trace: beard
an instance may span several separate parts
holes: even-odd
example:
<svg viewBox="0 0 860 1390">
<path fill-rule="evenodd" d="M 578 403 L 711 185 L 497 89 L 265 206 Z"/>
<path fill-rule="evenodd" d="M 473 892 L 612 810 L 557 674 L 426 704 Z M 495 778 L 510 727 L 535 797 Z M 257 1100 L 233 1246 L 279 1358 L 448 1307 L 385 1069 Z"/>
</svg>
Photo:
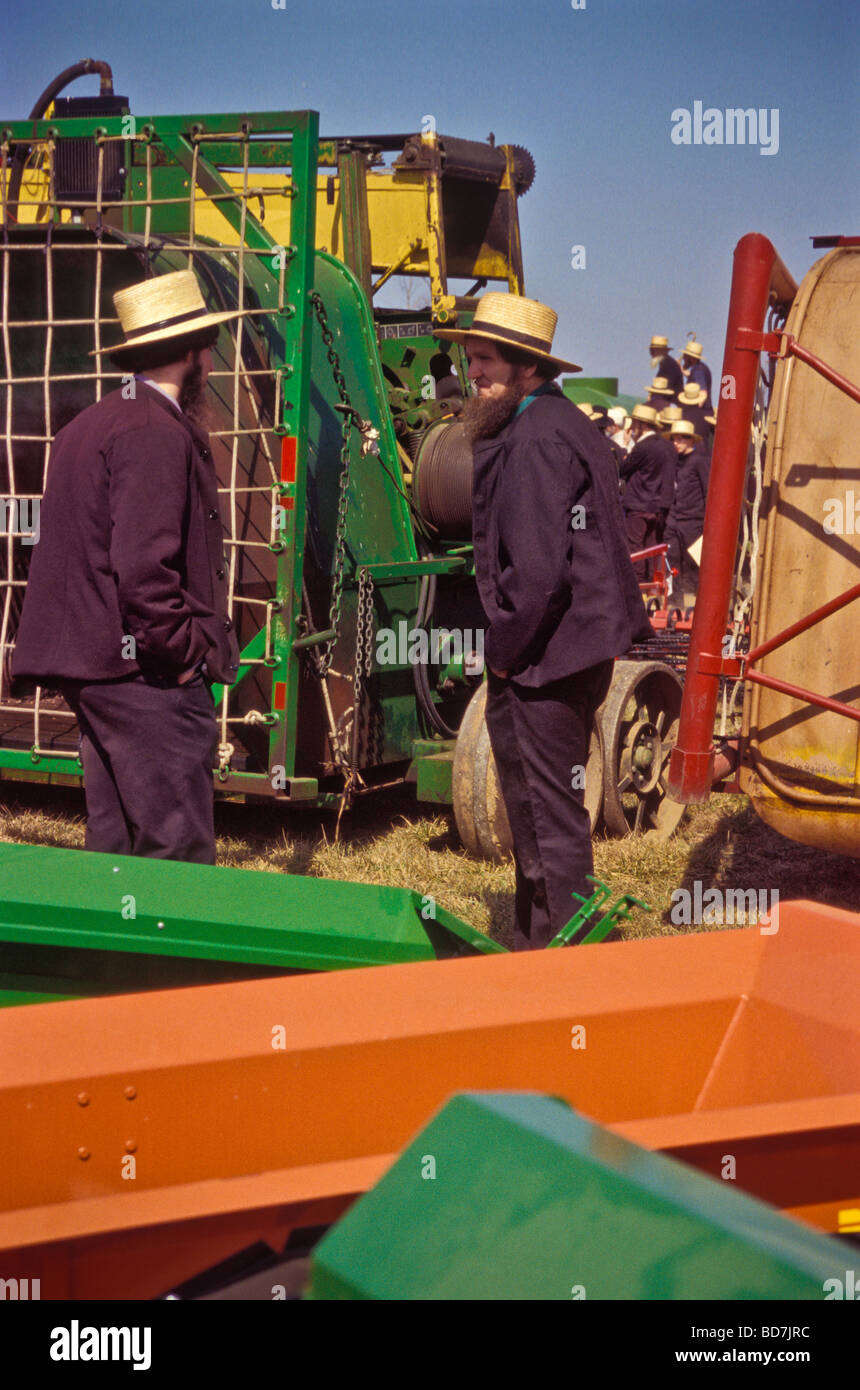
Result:
<svg viewBox="0 0 860 1390">
<path fill-rule="evenodd" d="M 518 384 L 513 384 L 505 387 L 501 395 L 481 396 L 472 396 L 465 399 L 460 414 L 460 419 L 464 425 L 466 437 L 471 444 L 481 439 L 494 437 L 509 423 L 520 403 L 528 393 L 528 389 Z"/>
<path fill-rule="evenodd" d="M 210 413 L 206 389 L 203 379 L 203 369 L 199 355 L 195 354 L 181 381 L 179 399 L 178 403 L 184 414 L 200 429 L 208 432 L 210 427 Z"/>
<path fill-rule="evenodd" d="M 657 369 L 660 365 L 663 360 L 661 356 L 651 356 L 651 363 L 652 369 Z"/>
</svg>

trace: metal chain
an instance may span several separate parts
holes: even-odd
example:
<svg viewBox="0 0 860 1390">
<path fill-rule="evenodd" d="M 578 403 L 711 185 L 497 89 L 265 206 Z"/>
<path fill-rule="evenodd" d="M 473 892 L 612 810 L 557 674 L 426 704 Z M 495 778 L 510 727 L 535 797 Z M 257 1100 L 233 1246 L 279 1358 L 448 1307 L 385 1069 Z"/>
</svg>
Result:
<svg viewBox="0 0 860 1390">
<path fill-rule="evenodd" d="M 328 641 L 315 662 L 320 676 L 325 676 L 331 666 L 340 628 L 345 551 L 350 463 L 350 438 L 354 414 L 323 302 L 320 295 L 314 291 L 311 298 L 341 404 L 348 408 L 342 412 L 342 444 L 340 453 L 341 467 L 338 488 L 338 502 L 335 535 L 334 565 L 328 627 L 337 634 Z"/>
<path fill-rule="evenodd" d="M 364 684 L 371 674 L 373 661 L 373 578 L 366 568 L 361 568 L 358 577 L 358 595 L 356 619 L 356 640 L 353 694 L 352 765 L 354 771 L 358 770 L 361 724 Z"/>
</svg>

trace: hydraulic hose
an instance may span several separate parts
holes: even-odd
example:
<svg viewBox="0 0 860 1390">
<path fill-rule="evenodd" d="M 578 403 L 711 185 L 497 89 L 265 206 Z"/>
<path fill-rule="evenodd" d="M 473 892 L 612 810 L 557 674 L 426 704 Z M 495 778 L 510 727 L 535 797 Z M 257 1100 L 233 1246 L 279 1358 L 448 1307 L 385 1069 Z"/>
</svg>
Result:
<svg viewBox="0 0 860 1390">
<path fill-rule="evenodd" d="M 100 76 L 100 96 L 113 95 L 113 77 L 110 65 L 102 60 L 84 59 L 70 66 L 53 79 L 39 96 L 28 116 L 28 120 L 42 119 L 50 104 L 61 91 L 73 81 L 92 72 L 98 72 Z M 10 168 L 7 203 L 10 220 L 17 221 L 17 208 L 24 168 L 32 147 L 18 145 L 15 150 Z"/>
</svg>

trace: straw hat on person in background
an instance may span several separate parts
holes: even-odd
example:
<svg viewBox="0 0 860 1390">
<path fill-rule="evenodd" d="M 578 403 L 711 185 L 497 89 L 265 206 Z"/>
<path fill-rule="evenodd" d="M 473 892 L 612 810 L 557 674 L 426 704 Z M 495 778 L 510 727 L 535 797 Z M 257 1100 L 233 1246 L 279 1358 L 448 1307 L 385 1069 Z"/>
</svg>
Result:
<svg viewBox="0 0 860 1390">
<path fill-rule="evenodd" d="M 701 359 L 703 351 L 703 345 L 694 339 L 692 339 L 685 344 L 683 350 L 683 355 L 699 360 Z"/>
<path fill-rule="evenodd" d="M 660 411 L 658 415 L 658 424 L 660 428 L 665 430 L 670 428 L 673 423 L 682 419 L 682 411 L 680 406 L 672 404 Z"/>
<path fill-rule="evenodd" d="M 681 419 L 673 422 L 669 430 L 669 437 L 671 440 L 680 439 L 685 439 L 693 445 L 702 444 L 702 438 L 696 431 L 692 422 Z"/>
<path fill-rule="evenodd" d="M 699 386 L 694 382 L 687 382 L 678 396 L 678 403 L 680 407 L 697 407 L 703 404 L 707 398 L 707 391 Z"/>
<path fill-rule="evenodd" d="M 463 329 L 434 329 L 434 336 L 442 340 L 464 342 L 471 337 L 480 337 L 524 352 L 556 368 L 558 372 L 578 372 L 583 369 L 578 365 L 553 355 L 551 350 L 558 315 L 544 303 L 518 295 L 501 292 L 487 292 L 478 301 L 471 326 Z"/>
</svg>

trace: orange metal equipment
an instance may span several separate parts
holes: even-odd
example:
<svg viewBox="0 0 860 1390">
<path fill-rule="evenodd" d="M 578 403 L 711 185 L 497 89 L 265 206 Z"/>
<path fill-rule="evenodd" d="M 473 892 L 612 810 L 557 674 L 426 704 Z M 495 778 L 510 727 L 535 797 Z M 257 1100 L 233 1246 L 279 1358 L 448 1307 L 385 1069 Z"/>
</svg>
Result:
<svg viewBox="0 0 860 1390">
<path fill-rule="evenodd" d="M 412 1136 L 456 1090 L 534 1090 L 562 1096 L 579 1111 L 640 1143 L 675 1154 L 718 1177 L 725 1154 L 735 1155 L 737 1185 L 830 1232 L 840 1228 L 840 1214 L 860 1205 L 860 916 L 801 902 L 777 906 L 766 930 L 721 931 L 561 951 L 404 965 L 159 993 L 18 1007 L 0 1016 L 0 1141 L 3 1171 L 0 1258 L 1 1277 L 41 1278 L 42 1298 L 138 1298 L 156 1295 L 259 1239 L 279 1250 L 291 1230 L 329 1223 L 381 1175 Z"/>
</svg>

